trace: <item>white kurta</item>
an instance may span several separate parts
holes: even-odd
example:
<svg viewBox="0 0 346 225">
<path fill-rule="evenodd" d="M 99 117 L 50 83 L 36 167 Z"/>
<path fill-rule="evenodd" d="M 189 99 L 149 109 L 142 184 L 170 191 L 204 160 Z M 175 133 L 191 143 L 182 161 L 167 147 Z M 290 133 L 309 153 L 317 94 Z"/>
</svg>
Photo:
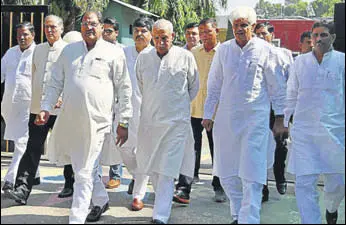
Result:
<svg viewBox="0 0 346 225">
<path fill-rule="evenodd" d="M 121 122 L 127 122 L 132 115 L 131 96 L 132 92 L 130 80 L 127 69 L 124 53 L 112 44 L 100 39 L 92 50 L 88 51 L 84 41 L 73 43 L 66 46 L 60 56 L 52 76 L 45 88 L 44 92 L 45 94 L 41 104 L 41 109 L 51 111 L 61 93 L 64 92 L 64 102 L 60 113 L 52 133 L 52 138 L 48 146 L 54 151 L 60 152 L 59 157 L 56 161 L 63 165 L 71 163 L 69 157 L 71 153 L 79 152 L 79 159 L 81 167 L 89 165 L 88 158 L 89 152 L 93 150 L 92 147 L 97 145 L 97 138 L 100 133 L 109 133 L 111 128 L 114 103 L 119 101 L 119 113 Z"/>
<path fill-rule="evenodd" d="M 41 101 L 43 97 L 43 91 L 46 84 L 52 75 L 52 72 L 55 64 L 63 49 L 67 44 L 66 42 L 60 39 L 54 43 L 51 47 L 48 42 L 43 43 L 36 46 L 33 56 L 32 67 L 32 96 L 31 107 L 30 111 L 34 114 L 39 114 L 41 109 L 40 107 Z M 52 115 L 56 115 L 59 111 L 57 110 L 52 111 Z"/>
<path fill-rule="evenodd" d="M 290 66 L 293 64 L 294 60 L 291 51 L 285 48 L 282 48 L 276 47 L 277 51 L 278 49 L 278 54 L 280 54 L 280 57 L 278 57 L 278 60 L 280 67 L 277 67 L 278 69 L 281 68 L 283 71 L 284 77 L 286 78 L 286 82 L 288 79 Z"/>
<path fill-rule="evenodd" d="M 129 73 L 132 86 L 132 94 L 131 101 L 133 109 L 133 117 L 129 120 L 128 139 L 127 141 L 122 147 L 128 150 L 134 150 L 137 146 L 137 141 L 139 121 L 139 117 L 141 101 L 141 94 L 137 84 L 137 80 L 135 72 L 135 66 L 137 58 L 139 54 L 134 46 L 130 46 L 123 49 L 126 57 L 127 66 Z M 132 161 L 130 160 L 122 159 L 127 156 L 126 153 L 131 154 L 131 152 L 125 152 L 119 148 L 116 144 L 115 135 L 107 136 L 103 147 L 101 159 L 101 165 L 114 165 L 119 164 L 125 161 Z M 119 108 L 116 104 L 115 111 L 113 130 L 112 134 L 115 133 L 119 119 Z M 127 162 L 127 167 L 134 169 L 133 168 L 137 167 L 136 162 L 131 162 L 129 166 Z M 150 45 L 142 51 L 148 51 L 154 48 Z M 116 47 L 121 47 L 119 43 L 117 43 Z"/>
<path fill-rule="evenodd" d="M 212 119 L 217 103 L 219 102 L 215 120 L 213 133 L 214 143 L 214 175 L 224 178 L 234 176 L 264 184 L 266 183 L 267 173 L 267 168 L 270 167 L 273 161 L 273 152 L 275 148 L 273 135 L 268 126 L 269 122 L 270 102 L 271 102 L 276 115 L 283 114 L 286 92 L 286 82 L 284 77 L 282 68 L 278 68 L 280 55 L 274 48 L 264 41 L 257 38 L 253 38 L 241 49 L 234 39 L 226 42 L 221 45 L 217 51 L 212 64 L 208 78 L 208 93 L 205 105 L 204 114 L 204 119 Z"/>
<path fill-rule="evenodd" d="M 1 83 L 5 82 L 5 89 L 1 106 L 1 115 L 3 116 L 6 126 L 4 137 L 5 140 L 11 140 L 15 141 L 20 138 L 28 135 L 28 124 L 30 111 L 31 91 L 32 58 L 36 44 L 33 42 L 29 48 L 22 52 L 20 49 L 19 45 L 10 48 L 1 59 Z"/>
<path fill-rule="evenodd" d="M 287 94 L 287 102 L 285 110 L 285 125 L 288 126 L 288 122 L 291 115 L 293 115 L 293 125 L 290 131 L 292 142 L 288 171 L 299 176 L 304 175 L 326 173 L 345 173 L 345 54 L 334 50 L 324 55 L 322 63 L 320 65 L 312 52 L 298 56 L 290 72 L 290 77 L 288 81 Z"/>
<path fill-rule="evenodd" d="M 54 67 L 63 49 L 67 44 L 66 42 L 60 39 L 54 43 L 51 47 L 48 42 L 37 45 L 33 54 L 32 73 L 32 98 L 30 112 L 34 114 L 39 114 L 41 110 L 41 101 L 44 96 L 43 91 L 48 81 L 53 74 Z M 52 151 L 54 149 L 47 148 L 47 153 L 49 161 L 55 162 L 58 157 L 57 155 L 61 152 Z M 60 109 L 54 109 L 51 113 L 51 115 L 57 115 Z M 48 143 L 49 143 L 51 135 L 49 135 Z"/>
<path fill-rule="evenodd" d="M 185 148 L 193 149 L 193 137 L 190 119 L 190 102 L 196 95 L 198 91 L 198 75 L 196 62 L 191 52 L 179 47 L 173 46 L 165 56 L 161 60 L 157 54 L 156 49 L 141 53 L 138 57 L 136 65 L 136 72 L 138 83 L 142 96 L 142 100 L 138 138 L 137 160 L 140 171 L 151 176 L 155 172 L 166 176 L 178 178 L 179 173 L 192 177 L 194 168 L 194 151 L 191 150 L 191 157 L 184 156 L 184 152 Z M 183 158 L 188 159 L 193 159 L 191 163 L 184 163 L 185 166 L 182 167 Z"/>
</svg>

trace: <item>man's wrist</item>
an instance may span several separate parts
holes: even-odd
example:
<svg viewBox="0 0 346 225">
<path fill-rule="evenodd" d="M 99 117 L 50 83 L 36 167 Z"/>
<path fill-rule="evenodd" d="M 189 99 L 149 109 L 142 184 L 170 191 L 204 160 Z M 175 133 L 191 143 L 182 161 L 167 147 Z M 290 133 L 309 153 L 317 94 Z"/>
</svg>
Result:
<svg viewBox="0 0 346 225">
<path fill-rule="evenodd" d="M 124 122 L 119 122 L 118 125 L 123 128 L 127 128 L 126 129 L 129 127 L 129 124 Z"/>
</svg>

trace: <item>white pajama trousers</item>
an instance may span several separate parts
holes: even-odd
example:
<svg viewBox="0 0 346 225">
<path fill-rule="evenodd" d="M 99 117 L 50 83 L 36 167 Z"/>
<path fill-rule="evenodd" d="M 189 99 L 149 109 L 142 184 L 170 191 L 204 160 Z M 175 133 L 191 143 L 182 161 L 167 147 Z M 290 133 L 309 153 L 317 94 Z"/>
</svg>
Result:
<svg viewBox="0 0 346 225">
<path fill-rule="evenodd" d="M 81 158 L 77 151 L 71 152 L 71 158 L 74 175 L 75 182 L 74 183 L 74 189 L 72 205 L 69 218 L 69 224 L 84 224 L 89 211 L 90 202 L 92 201 L 93 205 L 103 207 L 109 200 L 108 194 L 101 179 L 99 172 L 99 161 L 103 143 L 105 134 L 100 134 L 97 141 L 92 149 L 92 152 L 90 152 L 86 163 L 80 162 Z"/>
<path fill-rule="evenodd" d="M 30 137 L 26 136 L 24 137 L 17 139 L 19 140 L 14 141 L 14 151 L 12 156 L 12 160 L 7 172 L 4 178 L 4 181 L 11 182 L 9 183 L 15 184 L 15 182 L 19 165 L 20 162 L 23 155 L 24 155 L 27 146 L 28 138 Z M 36 178 L 40 177 L 39 166 L 36 173 Z"/>
<path fill-rule="evenodd" d="M 295 189 L 297 204 L 300 213 L 301 219 L 301 224 L 321 224 L 322 220 L 321 213 L 319 205 L 319 194 L 317 188 L 319 174 L 309 175 L 297 176 L 296 179 Z M 324 199 L 326 208 L 328 212 L 333 213 L 338 210 L 339 206 L 345 195 L 345 174 L 323 174 L 324 178 Z"/>
<path fill-rule="evenodd" d="M 230 176 L 232 177 L 220 178 L 221 184 L 226 194 L 230 200 L 230 209 L 233 220 L 238 220 L 239 224 L 260 224 L 260 216 L 261 204 L 262 192 L 263 184 L 243 179 L 237 176 Z"/>
<path fill-rule="evenodd" d="M 155 173 L 150 176 L 154 190 L 155 194 L 155 199 L 153 211 L 153 220 L 157 219 L 167 224 L 171 213 L 173 194 L 174 196 L 174 178 L 163 175 L 161 174 Z"/>
<path fill-rule="evenodd" d="M 126 166 L 130 174 L 131 173 L 135 181 L 133 189 L 133 199 L 137 199 L 142 200 L 144 199 L 146 193 L 147 185 L 149 178 L 149 176 L 142 174 L 137 171 L 136 151 L 136 147 L 124 147 L 120 149 L 120 151 L 123 162 Z"/>
</svg>

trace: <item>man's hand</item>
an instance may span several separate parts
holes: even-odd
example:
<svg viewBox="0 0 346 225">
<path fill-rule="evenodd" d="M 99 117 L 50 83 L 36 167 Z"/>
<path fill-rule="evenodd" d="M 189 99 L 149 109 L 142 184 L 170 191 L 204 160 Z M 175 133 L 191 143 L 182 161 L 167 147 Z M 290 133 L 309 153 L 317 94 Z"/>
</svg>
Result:
<svg viewBox="0 0 346 225">
<path fill-rule="evenodd" d="M 274 137 L 280 137 L 284 138 L 286 137 L 287 139 L 288 135 L 288 128 L 284 127 L 284 118 L 282 117 L 276 117 L 275 120 L 273 128 L 273 131 Z"/>
<path fill-rule="evenodd" d="M 35 122 L 34 120 L 34 124 L 39 125 L 45 125 L 48 121 L 50 115 L 48 111 L 42 110 L 36 117 Z"/>
<path fill-rule="evenodd" d="M 213 121 L 209 119 L 203 119 L 201 125 L 202 123 L 203 128 L 204 127 L 209 133 L 213 127 Z"/>
<path fill-rule="evenodd" d="M 62 98 L 60 97 L 59 96 L 58 101 L 54 107 L 54 109 L 58 109 L 62 107 L 61 106 L 63 102 L 62 103 Z"/>
<path fill-rule="evenodd" d="M 128 128 L 121 127 L 119 124 L 117 128 L 117 132 L 116 145 L 120 144 L 119 145 L 120 148 L 127 140 L 128 138 Z"/>
</svg>

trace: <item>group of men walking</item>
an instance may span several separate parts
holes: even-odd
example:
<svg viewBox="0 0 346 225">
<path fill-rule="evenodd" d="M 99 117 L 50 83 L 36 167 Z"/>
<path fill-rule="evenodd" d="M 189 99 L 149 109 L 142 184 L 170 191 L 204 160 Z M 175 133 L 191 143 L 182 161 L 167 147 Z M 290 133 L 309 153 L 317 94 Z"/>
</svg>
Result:
<svg viewBox="0 0 346 225">
<path fill-rule="evenodd" d="M 4 137 L 15 141 L 16 149 L 23 154 L 13 187 L 5 188 L 5 195 L 24 205 L 30 194 L 48 130 L 54 126 L 47 150 L 53 153 L 50 160 L 60 165 L 72 165 L 74 174 L 73 197 L 69 223 L 96 222 L 109 207 L 109 198 L 101 179 L 100 165 L 109 165 L 112 169 L 124 162 L 134 179 L 132 210 L 142 210 L 147 181 L 151 179 L 155 194 L 153 214 L 153 223 L 168 223 L 173 201 L 185 204 L 190 202 L 191 185 L 199 180 L 198 174 L 201 152 L 202 131 L 206 128 L 213 165 L 213 185 L 216 202 L 224 202 L 228 196 L 233 223 L 260 223 L 261 202 L 267 200 L 263 194 L 267 180 L 267 170 L 274 165 L 278 191 L 283 195 L 286 190 L 286 181 L 283 174 L 287 151 L 288 127 L 290 123 L 291 155 L 287 169 L 296 175 L 296 191 L 298 207 L 303 223 L 321 223 L 316 186 L 319 174 L 325 175 L 326 218 L 328 223 L 336 223 L 338 207 L 345 194 L 344 170 L 345 164 L 345 55 L 332 49 L 332 44 L 335 38 L 334 27 L 330 24 L 316 22 L 311 31 L 313 50 L 296 58 L 294 63 L 290 53 L 269 43 L 270 29 L 264 25 L 256 25 L 256 12 L 248 7 L 237 7 L 230 14 L 235 39 L 220 44 L 217 39 L 218 30 L 215 19 L 208 18 L 186 27 L 187 42 L 185 49 L 173 45 L 174 36 L 173 23 L 162 18 L 154 23 L 149 19 L 141 17 L 135 21 L 133 36 L 136 46 L 124 48 L 111 37 L 116 27 L 104 25 L 100 12 L 87 12 L 82 16 L 81 31 L 83 40 L 66 45 L 61 39 L 62 21 L 58 16 L 47 16 L 45 22 L 45 32 L 48 42 L 34 46 L 32 24 L 24 23 L 17 27 L 18 46 L 10 49 L 2 59 L 1 82 L 5 81 L 9 107 L 2 115 L 20 115 L 11 120 L 4 116 L 8 133 L 14 123 L 24 128 L 20 132 L 16 129 Z M 62 108 L 57 117 L 56 108 Z M 174 189 L 174 179 L 179 180 Z M 89 202 L 93 207 L 89 213 Z M 21 59 L 14 62 L 14 56 Z M 154 46 L 149 45 L 152 39 Z"/>
</svg>

